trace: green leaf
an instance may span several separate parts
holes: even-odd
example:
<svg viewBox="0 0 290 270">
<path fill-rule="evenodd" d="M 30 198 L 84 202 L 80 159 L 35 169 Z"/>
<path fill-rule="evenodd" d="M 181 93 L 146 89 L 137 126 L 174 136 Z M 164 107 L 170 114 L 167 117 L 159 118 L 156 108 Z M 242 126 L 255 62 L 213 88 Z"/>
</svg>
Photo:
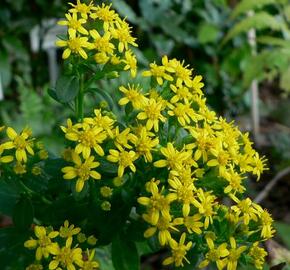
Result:
<svg viewBox="0 0 290 270">
<path fill-rule="evenodd" d="M 243 0 L 238 3 L 231 14 L 231 19 L 233 19 L 237 17 L 239 15 L 248 11 L 262 8 L 263 7 L 270 4 L 274 4 L 277 3 L 277 0 L 260 0 L 256 1 L 250 0 Z"/>
<path fill-rule="evenodd" d="M 286 92 L 290 93 L 290 66 L 286 71 L 281 74 L 280 83 L 281 90 L 282 89 L 286 91 Z"/>
<path fill-rule="evenodd" d="M 7 215 L 12 216 L 13 210 L 13 208 L 16 202 L 19 198 L 19 189 L 17 186 L 13 185 L 12 180 L 8 182 L 3 179 L 0 179 L 0 212 Z"/>
<path fill-rule="evenodd" d="M 118 11 L 118 13 L 124 17 L 126 17 L 128 20 L 129 21 L 133 23 L 136 23 L 138 18 L 137 18 L 136 14 L 132 8 L 124 1 L 120 0 L 114 0 L 113 3 L 114 8 Z"/>
<path fill-rule="evenodd" d="M 216 40 L 218 36 L 219 32 L 219 30 L 215 25 L 207 23 L 202 23 L 204 24 L 201 24 L 198 30 L 198 39 L 201 44 L 204 44 L 212 42 Z"/>
<path fill-rule="evenodd" d="M 261 36 L 257 38 L 257 42 L 268 45 L 275 46 L 287 47 L 290 48 L 290 41 L 280 38 L 269 36 Z"/>
<path fill-rule="evenodd" d="M 17 229 L 24 230 L 29 228 L 33 221 L 34 213 L 33 204 L 32 206 L 31 200 L 27 197 L 22 196 L 20 199 L 16 204 L 14 208 L 13 215 L 13 222 Z"/>
<path fill-rule="evenodd" d="M 236 36 L 240 34 L 248 31 L 253 28 L 253 29 L 260 30 L 267 29 L 278 30 L 282 28 L 283 24 L 275 19 L 275 17 L 265 12 L 258 12 L 260 13 L 256 13 L 252 16 L 249 16 L 245 18 L 241 21 L 232 27 L 231 29 L 226 36 L 223 41 L 223 44 L 227 42 Z"/>
<path fill-rule="evenodd" d="M 277 231 L 277 233 L 281 238 L 282 240 L 286 245 L 290 250 L 290 225 L 282 222 L 275 222 L 274 226 Z"/>
<path fill-rule="evenodd" d="M 79 79 L 75 76 L 70 76 L 64 75 L 60 77 L 59 77 L 56 83 L 56 93 L 58 100 L 62 102 L 67 103 L 71 101 L 77 96 L 79 89 Z"/>
<path fill-rule="evenodd" d="M 139 257 L 138 253 L 137 248 L 134 242 L 128 240 L 125 236 L 121 235 L 117 235 L 117 237 L 113 240 L 112 245 L 112 258 L 113 264 L 116 270 L 136 270 L 140 269 Z"/>
<path fill-rule="evenodd" d="M 47 91 L 49 96 L 56 101 L 60 102 L 59 101 L 56 93 L 56 90 L 52 88 L 48 88 Z"/>
</svg>

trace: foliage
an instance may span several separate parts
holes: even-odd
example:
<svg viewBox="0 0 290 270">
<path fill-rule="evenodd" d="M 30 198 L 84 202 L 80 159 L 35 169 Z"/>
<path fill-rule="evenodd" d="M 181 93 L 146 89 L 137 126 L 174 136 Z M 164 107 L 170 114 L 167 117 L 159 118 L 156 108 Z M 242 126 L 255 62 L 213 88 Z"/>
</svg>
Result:
<svg viewBox="0 0 290 270">
<path fill-rule="evenodd" d="M 26 264 L 28 269 L 97 269 L 105 269 L 113 265 L 116 270 L 139 270 L 141 254 L 167 250 L 163 264 L 178 268 L 190 266 L 203 268 L 210 264 L 222 269 L 236 270 L 239 265 L 253 265 L 258 269 L 262 269 L 266 252 L 258 243 L 273 237 L 272 217 L 268 212 L 245 195 L 245 179 L 249 173 L 259 180 L 261 173 L 266 169 L 265 160 L 253 148 L 249 136 L 208 108 L 202 89 L 204 85 L 202 78 L 183 62 L 163 56 L 160 64 L 153 62 L 141 73 L 137 73 L 137 59 L 133 48 L 138 46 L 128 23 L 107 5 L 84 4 L 79 1 L 70 5 L 66 18 L 58 23 L 68 26 L 68 33 L 57 41 L 57 45 L 64 48 L 65 70 L 60 76 L 54 89 L 49 90 L 49 95 L 63 106 L 72 110 L 76 115 L 60 127 L 64 135 L 63 155 L 50 156 L 41 140 L 33 137 L 32 130 L 26 126 L 19 133 L 12 127 L 0 127 L 2 141 L 0 145 L 0 189 L 1 211 L 12 218 L 13 227 L 0 229 L 2 240 L 10 249 L 0 249 L 2 267 L 17 269 Z M 113 80 L 125 71 L 124 82 L 115 91 L 120 93 L 109 96 L 101 86 Z M 86 101 L 91 92 L 96 93 L 100 99 L 93 112 L 86 113 Z M 95 246 L 105 254 L 109 247 L 112 264 L 98 258 L 99 253 L 94 251 Z M 212 26 L 203 26 L 203 31 L 214 31 Z M 231 207 L 222 202 L 225 198 L 233 203 Z M 203 43 L 207 42 L 204 34 L 200 34 Z M 24 254 L 15 261 L 15 254 Z"/>
<path fill-rule="evenodd" d="M 254 52 L 253 56 L 248 58 L 244 74 L 244 83 L 245 87 L 249 86 L 253 79 L 257 79 L 260 81 L 267 79 L 272 80 L 278 76 L 280 81 L 279 87 L 284 90 L 286 95 L 289 91 L 289 86 L 288 82 L 289 74 L 289 48 L 289 39 L 290 35 L 289 26 L 289 17 L 287 13 L 289 9 L 289 5 L 288 1 L 254 1 L 242 0 L 235 8 L 232 12 L 231 17 L 233 19 L 241 17 L 241 20 L 235 24 L 225 37 L 224 42 L 232 39 L 236 36 L 247 32 L 251 29 L 255 29 L 257 32 L 257 56 Z M 253 12 L 253 14 L 249 16 L 249 12 Z"/>
</svg>

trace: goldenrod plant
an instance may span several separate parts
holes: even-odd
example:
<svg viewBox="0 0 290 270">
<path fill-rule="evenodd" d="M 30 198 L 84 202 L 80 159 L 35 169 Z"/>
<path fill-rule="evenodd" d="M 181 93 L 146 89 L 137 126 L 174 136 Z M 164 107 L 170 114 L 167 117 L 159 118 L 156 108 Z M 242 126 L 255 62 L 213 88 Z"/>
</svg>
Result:
<svg viewBox="0 0 290 270">
<path fill-rule="evenodd" d="M 202 89 L 204 85 L 200 76 L 184 62 L 163 56 L 161 62 L 157 60 L 141 73 L 137 72 L 137 59 L 133 49 L 137 44 L 130 27 L 109 5 L 86 4 L 79 1 L 71 3 L 65 19 L 58 23 L 68 27 L 67 36 L 61 37 L 56 44 L 64 49 L 62 56 L 65 61 L 65 72 L 59 78 L 55 89 L 50 90 L 50 95 L 61 103 L 72 108 L 76 114 L 59 127 L 65 142 L 62 157 L 50 156 L 43 143 L 34 138 L 29 127 L 18 133 L 11 127 L 1 127 L 1 133 L 4 137 L 0 147 L 1 188 L 12 194 L 8 201 L 15 204 L 2 212 L 12 215 L 14 226 L 26 237 L 21 244 L 27 263 L 26 269 L 86 269 L 105 269 L 96 251 L 109 245 L 113 264 L 111 269 L 122 270 L 140 269 L 139 263 L 141 255 L 164 251 L 163 268 L 180 268 L 190 265 L 191 269 L 201 269 L 211 265 L 218 269 L 236 270 L 239 264 L 262 269 L 267 253 L 261 244 L 275 234 L 270 213 L 246 196 L 246 179 L 251 175 L 259 180 L 262 172 L 267 169 L 266 160 L 255 151 L 247 133 L 242 133 L 234 123 L 216 115 L 207 105 Z M 97 104 L 95 110 L 88 114 L 84 112 L 87 94 L 91 91 L 104 91 L 96 86 L 100 80 L 112 80 L 124 72 L 128 74 L 126 82 L 122 84 L 111 99 L 113 105 L 104 101 Z M 114 105 L 119 111 L 111 110 Z"/>
</svg>

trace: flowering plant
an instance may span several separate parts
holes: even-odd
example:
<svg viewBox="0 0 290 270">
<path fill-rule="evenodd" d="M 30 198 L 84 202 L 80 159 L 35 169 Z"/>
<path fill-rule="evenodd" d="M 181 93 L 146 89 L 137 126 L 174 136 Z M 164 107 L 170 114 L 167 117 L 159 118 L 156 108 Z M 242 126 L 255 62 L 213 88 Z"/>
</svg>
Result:
<svg viewBox="0 0 290 270">
<path fill-rule="evenodd" d="M 273 236 L 272 219 L 268 212 L 245 195 L 245 179 L 250 173 L 258 178 L 265 168 L 265 159 L 254 150 L 248 134 L 244 134 L 232 123 L 217 115 L 208 108 L 202 89 L 204 85 L 201 77 L 183 62 L 163 56 L 161 64 L 153 63 L 142 74 L 137 73 L 137 62 L 133 47 L 138 46 L 131 34 L 131 27 L 108 5 L 85 4 L 77 0 L 76 4 L 69 3 L 71 7 L 60 24 L 68 27 L 67 36 L 57 41 L 57 46 L 65 48 L 62 55 L 65 60 L 65 73 L 59 77 L 55 89 L 50 89 L 50 95 L 59 102 L 72 108 L 75 115 L 60 127 L 65 141 L 63 155 L 59 157 L 50 156 L 43 143 L 32 137 L 32 132 L 28 127 L 18 134 L 12 127 L 1 127 L 1 134 L 4 138 L 0 146 L 1 188 L 11 194 L 9 202 L 15 205 L 0 210 L 13 216 L 14 226 L 26 236 L 24 247 L 35 252 L 24 251 L 30 261 L 26 269 L 106 269 L 95 250 L 109 245 L 114 269 L 138 270 L 140 256 L 164 250 L 163 266 L 204 268 L 210 264 L 219 269 L 236 270 L 238 265 L 252 265 L 257 269 L 262 269 L 266 252 L 259 244 Z M 114 90 L 114 96 L 97 104 L 95 110 L 86 115 L 84 110 L 89 92 L 94 91 L 105 97 L 109 95 L 99 87 L 100 80 L 112 80 L 123 72 L 127 72 L 127 81 Z"/>
</svg>

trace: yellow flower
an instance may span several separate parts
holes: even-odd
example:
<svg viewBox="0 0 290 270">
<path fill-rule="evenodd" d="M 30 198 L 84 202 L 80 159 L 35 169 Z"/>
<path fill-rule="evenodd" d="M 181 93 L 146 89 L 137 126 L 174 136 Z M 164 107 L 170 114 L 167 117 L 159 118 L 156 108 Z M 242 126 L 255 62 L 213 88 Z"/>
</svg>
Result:
<svg viewBox="0 0 290 270">
<path fill-rule="evenodd" d="M 87 59 L 88 57 L 87 53 L 86 53 L 85 49 L 90 49 L 92 48 L 92 44 L 88 42 L 88 38 L 86 37 L 79 37 L 75 35 L 77 34 L 70 34 L 68 40 L 60 40 L 56 41 L 56 45 L 59 47 L 67 47 L 64 51 L 61 58 L 66 59 L 72 54 L 70 53 L 79 54 L 83 59 Z"/>
<path fill-rule="evenodd" d="M 226 247 L 227 247 L 227 244 L 225 243 L 222 244 L 217 247 L 216 248 L 213 241 L 210 237 L 206 237 L 207 245 L 208 243 L 209 250 L 205 255 L 205 259 L 200 263 L 198 267 L 200 268 L 204 268 L 205 267 L 211 262 L 215 262 L 217 266 L 218 269 L 220 270 L 224 268 L 224 264 L 222 258 L 223 258 L 229 255 L 229 252 Z"/>
<path fill-rule="evenodd" d="M 218 167 L 219 172 L 219 176 L 224 177 L 226 176 L 227 172 L 227 166 L 231 160 L 231 157 L 228 151 L 224 150 L 222 147 L 222 143 L 220 140 L 219 145 L 219 147 L 215 149 L 212 148 L 210 151 L 214 157 L 212 158 L 207 162 L 207 166 L 212 167 Z"/>
<path fill-rule="evenodd" d="M 136 151 L 136 152 L 139 156 L 143 156 L 145 160 L 145 162 L 152 162 L 152 156 L 151 152 L 155 149 L 153 148 L 159 144 L 159 139 L 157 138 L 151 138 L 152 134 L 150 134 L 145 127 L 142 127 L 141 130 L 137 136 L 132 137 L 131 142 L 135 145 Z"/>
<path fill-rule="evenodd" d="M 55 255 L 49 264 L 49 270 L 60 269 L 76 270 L 75 264 L 76 265 L 82 268 L 83 264 L 82 256 L 82 252 L 81 248 L 71 248 L 72 242 L 72 238 L 68 238 L 64 247 L 58 249 Z"/>
<path fill-rule="evenodd" d="M 204 84 L 202 81 L 201 83 L 202 77 L 201 75 L 197 75 L 196 77 L 195 75 L 191 83 L 191 87 L 194 91 L 194 93 L 196 93 L 200 95 L 202 94 L 201 88 L 205 85 Z"/>
<path fill-rule="evenodd" d="M 6 131 L 8 137 L 9 137 L 10 141 L 6 142 L 1 145 L 2 150 L 5 149 L 15 149 L 15 156 L 17 161 L 20 162 L 27 162 L 27 153 L 31 154 L 29 155 L 34 155 L 34 152 L 32 148 L 33 142 L 32 144 L 32 139 L 29 139 L 30 135 L 31 135 L 31 131 L 27 129 L 25 129 L 18 135 L 14 129 L 10 127 L 8 127 Z"/>
<path fill-rule="evenodd" d="M 150 99 L 146 99 L 146 100 L 141 112 L 137 115 L 137 119 L 142 120 L 146 120 L 147 118 L 146 127 L 150 131 L 153 127 L 155 132 L 158 132 L 159 128 L 159 120 L 164 123 L 167 119 L 161 114 L 163 105 L 164 104 L 160 101 L 156 101 L 155 99 L 151 98 Z"/>
<path fill-rule="evenodd" d="M 230 237 L 230 241 L 231 249 L 229 249 L 229 254 L 227 258 L 225 259 L 224 264 L 227 265 L 227 270 L 236 270 L 237 268 L 238 260 L 240 256 L 247 248 L 246 246 L 241 246 L 237 248 L 236 242 L 234 238 L 232 237 Z"/>
<path fill-rule="evenodd" d="M 261 248 L 260 249 L 258 241 L 257 243 L 256 241 L 250 249 L 249 254 L 252 258 L 254 262 L 256 269 L 263 269 L 264 262 L 266 257 L 268 253 L 266 252 L 264 248 Z"/>
<path fill-rule="evenodd" d="M 91 178 L 98 180 L 101 179 L 101 175 L 97 172 L 92 169 L 94 169 L 100 165 L 100 163 L 94 161 L 94 157 L 92 156 L 88 157 L 83 163 L 80 157 L 77 153 L 73 153 L 72 156 L 73 161 L 75 165 L 74 167 L 70 166 L 68 166 L 61 169 L 64 174 L 63 178 L 69 180 L 76 178 L 77 178 L 76 186 L 76 190 L 77 192 L 81 192 L 84 186 L 85 182 Z"/>
<path fill-rule="evenodd" d="M 135 135 L 132 134 L 130 128 L 128 128 L 124 129 L 121 133 L 119 130 L 119 127 L 117 126 L 114 133 L 114 142 L 117 147 L 118 148 L 123 148 L 132 149 L 132 146 L 129 144 L 135 136 Z"/>
<path fill-rule="evenodd" d="M 259 218 L 261 225 L 260 224 L 261 232 L 261 237 L 264 237 L 262 238 L 267 239 L 272 238 L 275 231 L 272 227 L 273 220 L 271 216 L 268 212 L 267 210 L 263 210 L 260 214 Z"/>
<path fill-rule="evenodd" d="M 152 195 L 150 198 L 146 197 L 139 197 L 138 199 L 138 203 L 147 207 L 148 213 L 149 218 L 152 225 L 156 225 L 157 224 L 160 217 L 161 212 L 161 216 L 170 220 L 171 219 L 170 210 L 170 204 L 175 200 L 175 196 L 173 196 L 170 194 L 166 195 L 166 196 L 162 194 L 162 189 L 159 193 L 158 187 L 156 182 L 152 181 L 150 181 L 148 186 L 148 190 Z"/>
<path fill-rule="evenodd" d="M 174 177 L 173 179 L 169 179 L 168 182 L 171 187 L 169 189 L 176 198 L 177 201 L 181 201 L 182 203 L 182 208 L 183 216 L 185 217 L 189 215 L 190 211 L 190 205 L 194 202 L 194 198 L 193 191 L 196 190 L 196 189 L 193 183 L 185 183 L 187 184 L 181 183 L 181 182 L 178 178 Z"/>
<path fill-rule="evenodd" d="M 195 122 L 196 122 L 199 120 L 201 120 L 199 115 L 195 113 L 193 109 L 191 108 L 189 103 L 177 103 L 173 105 L 169 104 L 171 105 L 168 106 L 170 110 L 168 110 L 168 115 L 172 116 L 176 116 L 178 121 L 181 126 L 184 126 L 191 123 L 191 120 Z"/>
<path fill-rule="evenodd" d="M 69 225 L 69 221 L 67 220 L 65 220 L 64 224 L 65 225 L 60 227 L 59 232 L 60 237 L 65 238 L 70 238 L 74 235 L 76 235 L 80 233 L 81 229 L 77 227 L 76 228 L 73 224 Z"/>
<path fill-rule="evenodd" d="M 70 36 L 75 36 L 77 32 L 82 33 L 80 34 L 88 35 L 88 31 L 81 25 L 87 22 L 86 21 L 85 19 L 78 19 L 76 13 L 73 13 L 72 15 L 68 13 L 69 14 L 65 14 L 65 16 L 67 20 L 62 20 L 58 22 L 59 25 L 68 26 L 68 32 Z"/>
<path fill-rule="evenodd" d="M 259 212 L 255 206 L 256 204 L 253 203 L 250 198 L 247 198 L 243 200 L 240 200 L 233 195 L 229 196 L 238 204 L 231 207 L 231 208 L 235 213 L 243 222 L 246 225 L 248 225 L 251 219 L 252 220 L 257 221 L 258 219 Z"/>
<path fill-rule="evenodd" d="M 154 161 L 154 166 L 159 168 L 166 167 L 170 168 L 171 169 L 178 169 L 182 166 L 182 162 L 183 162 L 192 154 L 189 152 L 182 151 L 180 152 L 175 149 L 172 143 L 168 143 L 167 146 L 168 147 L 162 147 L 160 151 L 162 154 L 167 159 L 162 159 L 155 162 Z"/>
<path fill-rule="evenodd" d="M 125 57 L 122 61 L 124 64 L 125 62 L 124 70 L 130 70 L 130 73 L 133 78 L 135 78 L 137 74 L 137 61 L 136 57 L 132 52 L 131 50 L 127 50 L 125 53 Z"/>
<path fill-rule="evenodd" d="M 200 222 L 200 221 L 202 217 L 200 214 L 196 214 L 192 216 L 188 216 L 181 218 L 175 218 L 173 223 L 176 225 L 184 225 L 190 234 L 194 233 L 199 234 L 203 233 L 202 232 L 201 228 L 204 226 L 203 222 Z"/>
<path fill-rule="evenodd" d="M 191 100 L 192 98 L 192 93 L 190 92 L 188 87 L 184 86 L 178 87 L 174 84 L 170 84 L 170 88 L 174 93 L 175 94 L 170 100 L 170 102 L 174 104 L 175 103 L 179 101 L 187 102 Z"/>
<path fill-rule="evenodd" d="M 87 250 L 86 252 L 86 256 L 88 259 L 84 261 L 83 260 L 83 265 L 81 269 L 84 270 L 94 270 L 98 268 L 99 268 L 99 263 L 95 260 L 94 259 L 95 254 L 95 250 L 90 250 L 92 251 Z"/>
<path fill-rule="evenodd" d="M 113 37 L 118 40 L 119 44 L 118 45 L 118 50 L 121 54 L 124 50 L 128 50 L 128 46 L 129 44 L 136 47 L 138 46 L 135 42 L 136 38 L 133 38 L 131 35 L 131 28 L 125 21 L 117 20 L 114 27 L 110 28 L 110 31 Z"/>
<path fill-rule="evenodd" d="M 258 153 L 256 151 L 254 155 L 252 158 L 251 166 L 252 164 L 253 168 L 252 174 L 257 175 L 257 180 L 261 179 L 260 178 L 261 173 L 263 173 L 263 171 L 270 169 L 266 167 L 266 165 L 267 159 L 264 157 L 260 157 Z"/>
<path fill-rule="evenodd" d="M 119 164 L 118 169 L 118 177 L 122 177 L 126 168 L 129 167 L 133 173 L 134 172 L 136 171 L 136 168 L 133 162 L 137 159 L 136 153 L 133 151 L 125 151 L 123 148 L 119 147 L 119 150 L 110 149 L 109 152 L 110 154 L 107 156 L 107 160 L 111 161 L 109 162 L 117 163 Z"/>
<path fill-rule="evenodd" d="M 228 181 L 228 185 L 224 188 L 224 192 L 227 193 L 231 193 L 235 194 L 236 192 L 241 193 L 242 193 L 247 189 L 242 185 L 242 181 L 244 178 L 241 174 L 237 173 L 234 169 L 233 166 L 230 166 L 230 168 L 225 175 L 225 179 Z"/>
<path fill-rule="evenodd" d="M 186 257 L 185 256 L 188 250 L 190 250 L 192 243 L 191 241 L 186 244 L 185 243 L 186 235 L 187 234 L 183 233 L 180 238 L 179 243 L 177 242 L 173 239 L 171 239 L 169 243 L 170 245 L 172 255 L 164 260 L 162 265 L 166 265 L 173 264 L 177 267 L 184 266 L 183 261 L 184 260 L 188 263 L 190 263 Z"/>
<path fill-rule="evenodd" d="M 111 34 L 108 32 L 104 32 L 106 33 L 102 36 L 99 34 L 97 30 L 94 29 L 90 31 L 90 34 L 94 40 L 92 44 L 93 44 L 94 47 L 93 48 L 100 52 L 108 54 L 112 54 L 114 50 L 115 47 L 114 44 L 110 42 L 111 40 Z"/>
<path fill-rule="evenodd" d="M 188 148 L 195 149 L 194 154 L 194 159 L 197 161 L 202 157 L 203 162 L 206 162 L 208 159 L 208 155 L 210 150 L 214 148 L 216 144 L 216 140 L 213 136 L 213 132 L 209 126 L 206 125 L 202 128 L 185 127 L 189 130 L 189 131 L 192 136 L 196 141 L 193 143 L 187 146 Z"/>
<path fill-rule="evenodd" d="M 172 220 L 161 216 L 158 221 L 157 224 L 152 224 L 153 226 L 147 229 L 144 233 L 144 237 L 147 238 L 152 237 L 158 230 L 158 239 L 161 246 L 163 246 L 169 243 L 172 238 L 171 235 L 170 231 L 173 230 L 178 231 L 174 226 L 174 224 L 170 221 Z M 144 220 L 149 223 L 151 223 L 151 221 L 150 216 L 146 215 L 143 215 Z"/>
<path fill-rule="evenodd" d="M 127 88 L 123 87 L 125 86 L 120 86 L 119 89 L 124 95 L 126 97 L 121 98 L 118 103 L 122 106 L 123 106 L 130 102 L 132 103 L 133 108 L 138 109 L 142 108 L 144 105 L 146 100 L 145 96 L 141 93 L 141 89 L 142 90 L 139 85 L 131 85 L 129 83 Z"/>
<path fill-rule="evenodd" d="M 114 27 L 115 22 L 119 19 L 118 13 L 117 15 L 114 10 L 110 10 L 112 4 L 108 5 L 105 5 L 103 2 L 101 6 L 99 5 L 95 8 L 93 13 L 90 16 L 91 18 L 96 19 L 103 21 L 103 27 L 105 31 L 109 31 L 109 27 Z"/>
<path fill-rule="evenodd" d="M 94 111 L 95 117 L 93 118 L 86 118 L 85 117 L 84 122 L 92 125 L 98 127 L 102 128 L 106 133 L 108 135 L 112 138 L 113 136 L 112 129 L 113 131 L 113 126 L 115 122 L 112 118 L 107 115 L 103 115 L 101 110 L 99 109 L 95 109 Z"/>
<path fill-rule="evenodd" d="M 77 132 L 73 131 L 74 132 L 67 132 L 65 136 L 68 140 L 79 142 L 75 148 L 75 152 L 78 154 L 82 153 L 83 156 L 86 160 L 91 154 L 91 149 L 95 149 L 94 150 L 98 155 L 103 156 L 104 152 L 101 146 L 100 145 L 107 137 L 106 133 L 104 132 L 103 128 L 96 126 L 92 126 L 86 123 L 81 124 L 81 128 L 82 129 Z"/>
<path fill-rule="evenodd" d="M 196 196 L 197 198 L 193 201 L 193 205 L 198 208 L 199 213 L 205 217 L 204 226 L 205 229 L 207 229 L 209 225 L 213 223 L 213 216 L 215 213 L 213 207 L 217 202 L 215 202 L 215 196 L 210 194 L 210 192 L 204 192 L 201 188 L 197 190 Z"/>
<path fill-rule="evenodd" d="M 163 66 L 159 66 L 154 62 L 155 63 L 150 63 L 149 68 L 150 66 L 150 70 L 142 72 L 142 76 L 146 77 L 150 77 L 152 76 L 156 78 L 158 84 L 161 85 L 163 84 L 163 79 L 167 80 L 168 81 L 173 81 L 173 77 L 170 75 L 166 73 L 167 68 Z"/>
<path fill-rule="evenodd" d="M 35 256 L 36 260 L 40 261 L 43 258 L 41 257 L 48 258 L 49 254 L 53 254 L 53 255 L 57 254 L 59 248 L 57 243 L 53 243 L 52 240 L 53 239 L 58 236 L 59 233 L 55 231 L 50 232 L 47 234 L 45 227 L 41 226 L 35 226 L 34 231 L 35 235 L 38 239 L 36 240 L 32 238 L 33 239 L 27 240 L 24 244 L 25 248 L 33 249 L 37 248 L 36 251 Z"/>
<path fill-rule="evenodd" d="M 176 81 L 176 85 L 179 87 L 182 87 L 182 85 L 184 82 L 187 87 L 191 87 L 192 85 L 191 74 L 192 76 L 192 69 L 188 69 L 188 66 L 190 65 L 184 66 L 184 62 L 185 61 L 181 62 L 175 59 L 169 60 L 170 66 L 174 71 L 176 77 L 177 77 Z"/>
<path fill-rule="evenodd" d="M 69 3 L 73 8 L 69 9 L 69 12 L 76 13 L 80 13 L 81 17 L 85 19 L 88 19 L 88 15 L 92 14 L 91 13 L 95 8 L 92 3 L 92 0 L 87 6 L 85 3 L 81 3 L 80 0 L 77 0 L 77 4 Z"/>
</svg>

